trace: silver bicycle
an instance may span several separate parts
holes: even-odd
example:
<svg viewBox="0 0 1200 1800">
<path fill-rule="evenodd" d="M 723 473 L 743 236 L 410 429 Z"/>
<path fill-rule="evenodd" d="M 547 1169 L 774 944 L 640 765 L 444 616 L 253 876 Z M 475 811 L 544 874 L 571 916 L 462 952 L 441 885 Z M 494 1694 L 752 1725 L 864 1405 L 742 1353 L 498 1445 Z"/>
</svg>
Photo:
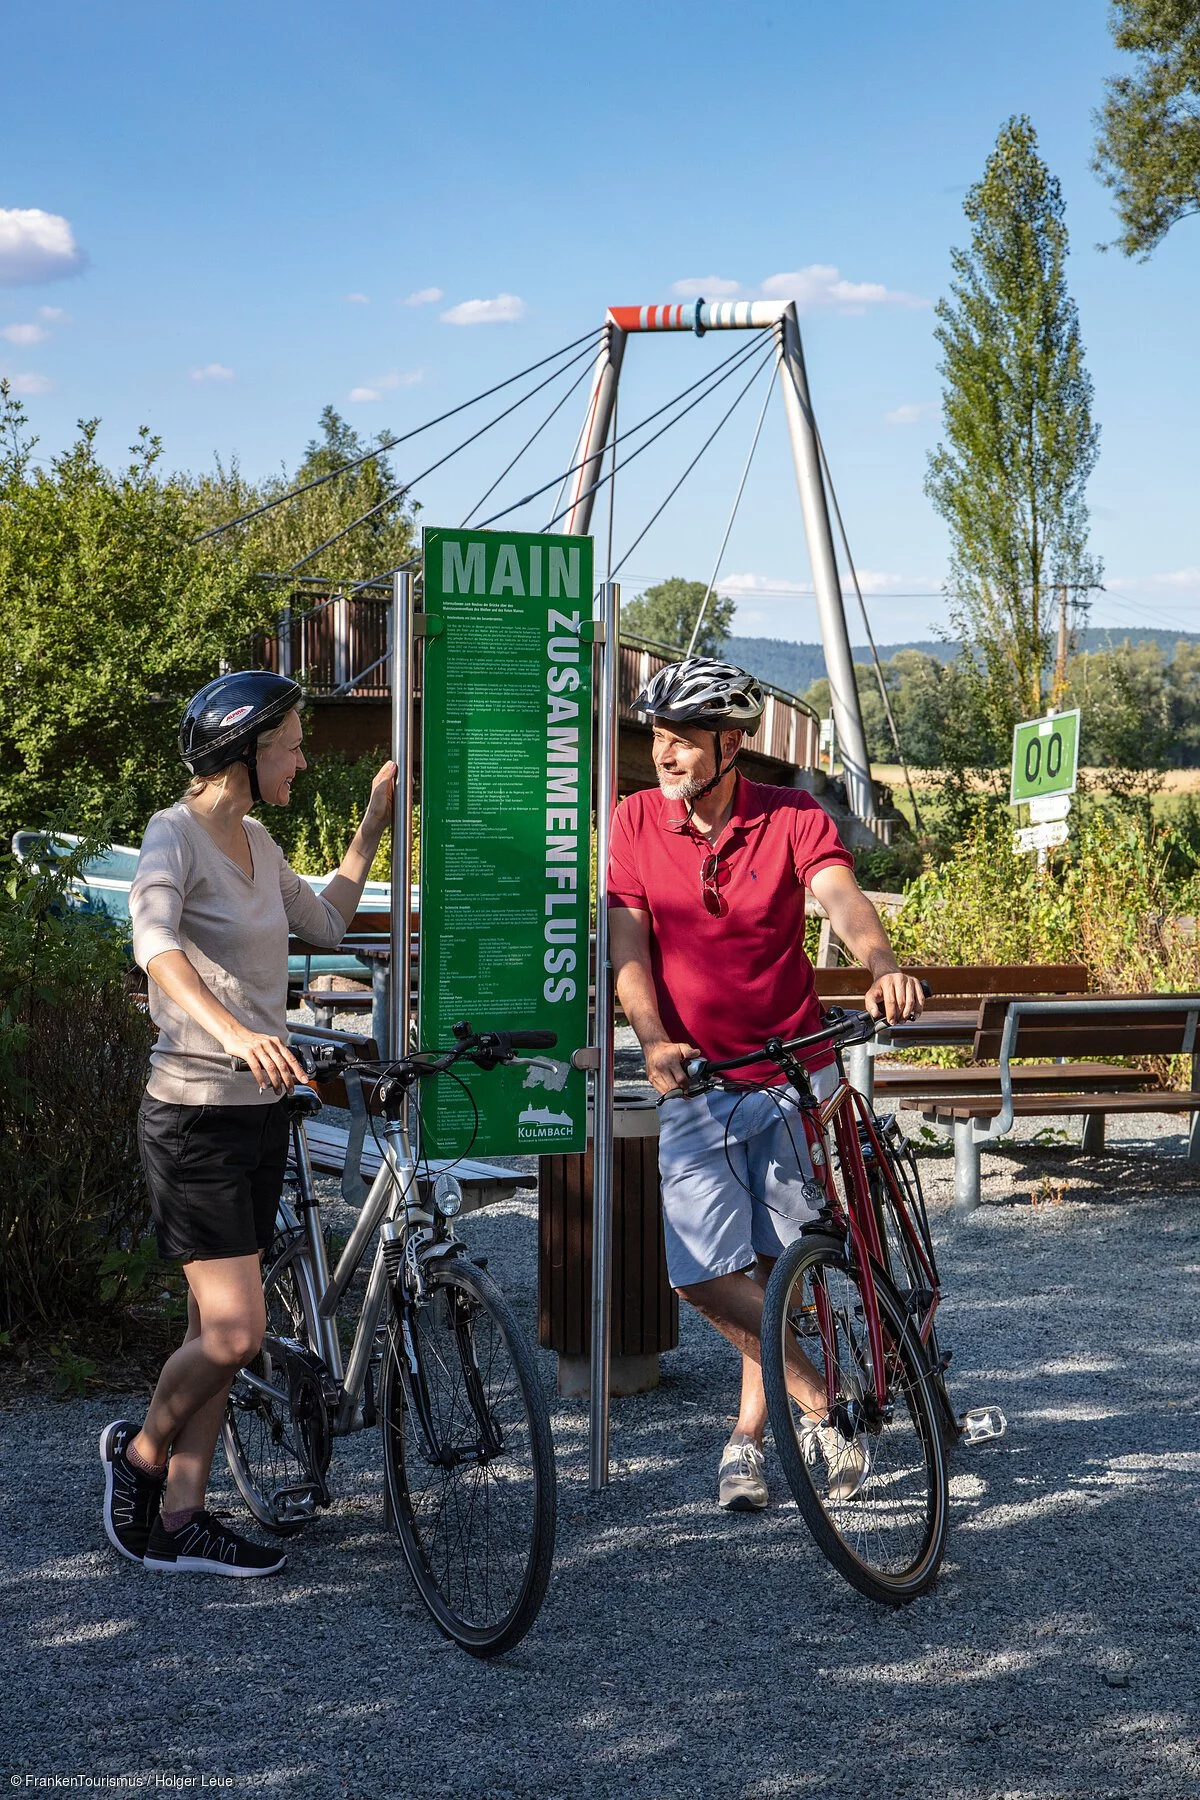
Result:
<svg viewBox="0 0 1200 1800">
<path fill-rule="evenodd" d="M 406 1122 L 418 1084 L 465 1059 L 486 1070 L 514 1060 L 517 1050 L 551 1048 L 553 1032 L 473 1032 L 465 1022 L 455 1027 L 454 1049 L 382 1062 L 362 1061 L 351 1046 L 325 1043 L 302 1053 L 315 1080 L 343 1075 L 374 1082 L 370 1104 L 381 1116 L 381 1165 L 353 1230 L 331 1273 L 303 1124 L 322 1104 L 314 1088 L 298 1087 L 291 1100 L 297 1202 L 281 1204 L 279 1232 L 263 1267 L 268 1328 L 259 1356 L 234 1379 L 222 1437 L 231 1472 L 251 1512 L 267 1528 L 284 1536 L 300 1530 L 331 1498 L 328 1476 L 335 1438 L 380 1423 L 387 1512 L 422 1598 L 440 1629 L 472 1655 L 504 1653 L 529 1630 L 546 1592 L 554 1549 L 556 1492 L 551 1422 L 532 1353 L 499 1286 L 453 1233 L 463 1191 L 452 1172 L 432 1178 L 414 1157 Z M 338 1310 L 373 1245 L 373 1257 L 351 1348 L 344 1358 L 338 1331 Z"/>
</svg>

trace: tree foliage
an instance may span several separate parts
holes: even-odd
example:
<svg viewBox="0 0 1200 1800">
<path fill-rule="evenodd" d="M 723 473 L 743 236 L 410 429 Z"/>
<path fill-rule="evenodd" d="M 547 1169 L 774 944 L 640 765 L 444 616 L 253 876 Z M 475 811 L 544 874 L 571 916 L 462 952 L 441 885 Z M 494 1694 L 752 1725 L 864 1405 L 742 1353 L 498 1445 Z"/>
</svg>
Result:
<svg viewBox="0 0 1200 1800">
<path fill-rule="evenodd" d="M 622 628 L 637 636 L 646 638 L 683 652 L 687 648 L 708 587 L 703 582 L 673 577 L 644 590 L 643 595 L 622 607 Z M 732 625 L 736 602 L 713 593 L 709 598 L 694 653 L 718 657 Z"/>
<path fill-rule="evenodd" d="M 216 673 L 222 657 L 243 654 L 251 633 L 266 623 L 274 607 L 234 545 L 196 546 L 188 492 L 159 474 L 160 442 L 143 430 L 124 468 L 111 472 L 97 458 L 97 420 L 82 422 L 75 443 L 46 467 L 34 464 L 24 411 L 0 382 L 0 839 L 20 826 L 62 820 L 78 831 L 106 823 L 113 833 L 136 831 L 181 781 L 174 736 L 186 697 Z"/>
<path fill-rule="evenodd" d="M 1200 212 L 1200 0 L 1114 0 L 1109 21 L 1116 47 L 1137 57 L 1135 72 L 1110 79 L 1104 105 L 1096 117 L 1099 130 L 1093 166 L 1112 193 L 1121 228 L 1115 244 L 1126 255 L 1146 259 L 1177 221 Z"/>
<path fill-rule="evenodd" d="M 963 208 L 971 227 L 970 246 L 952 251 L 951 298 L 938 302 L 936 336 L 943 353 L 943 441 L 930 456 L 926 491 L 950 528 L 951 543 L 950 611 L 964 648 L 962 671 L 971 693 L 981 750 L 997 754 L 1010 736 L 1013 719 L 1041 712 L 1052 606 L 1060 583 L 1077 592 L 1099 582 L 1100 563 L 1089 554 L 1085 486 L 1098 454 L 1098 430 L 1091 418 L 1092 386 L 1084 364 L 1076 307 L 1065 282 L 1068 241 L 1060 186 L 1039 156 L 1035 131 L 1026 117 L 1013 117 L 1002 128 L 981 180 L 969 191 Z"/>
<path fill-rule="evenodd" d="M 341 474 L 334 473 L 390 440 L 386 431 L 364 440 L 330 405 L 320 415 L 319 435 L 310 441 L 297 468 L 255 485 L 243 478 L 237 465 L 187 481 L 198 534 L 280 499 L 291 490 L 317 481 L 321 484 L 225 533 L 220 541 L 233 545 L 256 572 L 283 576 L 293 572 L 299 580 L 338 582 L 384 576 L 412 556 L 416 548 L 415 519 L 417 511 L 385 454 L 376 455 Z"/>
</svg>

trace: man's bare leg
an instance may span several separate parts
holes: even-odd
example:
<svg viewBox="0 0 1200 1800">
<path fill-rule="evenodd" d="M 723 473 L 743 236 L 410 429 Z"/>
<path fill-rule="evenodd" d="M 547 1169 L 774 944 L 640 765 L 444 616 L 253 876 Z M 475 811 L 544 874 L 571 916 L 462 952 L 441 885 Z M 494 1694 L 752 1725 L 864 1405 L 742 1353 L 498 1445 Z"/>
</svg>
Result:
<svg viewBox="0 0 1200 1800">
<path fill-rule="evenodd" d="M 742 1402 L 737 1429 L 760 1441 L 766 1424 L 766 1406 L 762 1387 L 760 1339 L 764 1284 L 757 1268 L 754 1273 L 739 1272 L 680 1288 L 676 1291 L 740 1351 L 743 1358 L 743 1383 Z M 798 1348 L 790 1344 L 787 1357 L 788 1390 L 810 1418 L 818 1420 L 825 1416 L 828 1404 L 823 1378 Z M 747 1364 L 754 1371 L 747 1379 Z"/>
</svg>

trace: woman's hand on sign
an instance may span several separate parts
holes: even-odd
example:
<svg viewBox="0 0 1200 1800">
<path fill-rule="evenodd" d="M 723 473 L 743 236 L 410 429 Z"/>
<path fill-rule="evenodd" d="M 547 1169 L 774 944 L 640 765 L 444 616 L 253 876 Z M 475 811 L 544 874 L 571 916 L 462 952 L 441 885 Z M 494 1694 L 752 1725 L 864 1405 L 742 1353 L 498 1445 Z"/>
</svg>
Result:
<svg viewBox="0 0 1200 1800">
<path fill-rule="evenodd" d="M 370 797 L 363 821 L 364 830 L 373 833 L 379 833 L 391 823 L 394 805 L 397 765 L 392 761 L 387 761 L 379 770 L 373 780 Z"/>
<path fill-rule="evenodd" d="M 661 1095 L 687 1089 L 686 1063 L 702 1054 L 697 1047 L 686 1042 L 661 1041 L 643 1047 L 648 1079 Z"/>
<path fill-rule="evenodd" d="M 222 1047 L 229 1054 L 245 1061 L 256 1080 L 261 1093 L 269 1084 L 277 1094 L 292 1093 L 297 1081 L 306 1081 L 305 1071 L 286 1044 L 279 1038 L 269 1034 L 253 1032 L 237 1024 L 223 1037 Z"/>
</svg>

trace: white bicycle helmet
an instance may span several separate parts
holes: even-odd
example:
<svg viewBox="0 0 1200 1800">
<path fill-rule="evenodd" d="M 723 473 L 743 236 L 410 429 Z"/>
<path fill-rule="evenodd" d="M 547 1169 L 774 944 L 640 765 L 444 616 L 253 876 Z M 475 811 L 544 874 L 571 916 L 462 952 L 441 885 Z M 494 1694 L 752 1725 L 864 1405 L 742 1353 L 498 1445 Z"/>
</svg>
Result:
<svg viewBox="0 0 1200 1800">
<path fill-rule="evenodd" d="M 765 710 L 765 698 L 759 682 L 746 671 L 717 659 L 697 657 L 666 665 L 654 675 L 634 701 L 632 709 L 673 724 L 697 724 L 717 730 L 737 727 L 752 736 Z"/>
</svg>

